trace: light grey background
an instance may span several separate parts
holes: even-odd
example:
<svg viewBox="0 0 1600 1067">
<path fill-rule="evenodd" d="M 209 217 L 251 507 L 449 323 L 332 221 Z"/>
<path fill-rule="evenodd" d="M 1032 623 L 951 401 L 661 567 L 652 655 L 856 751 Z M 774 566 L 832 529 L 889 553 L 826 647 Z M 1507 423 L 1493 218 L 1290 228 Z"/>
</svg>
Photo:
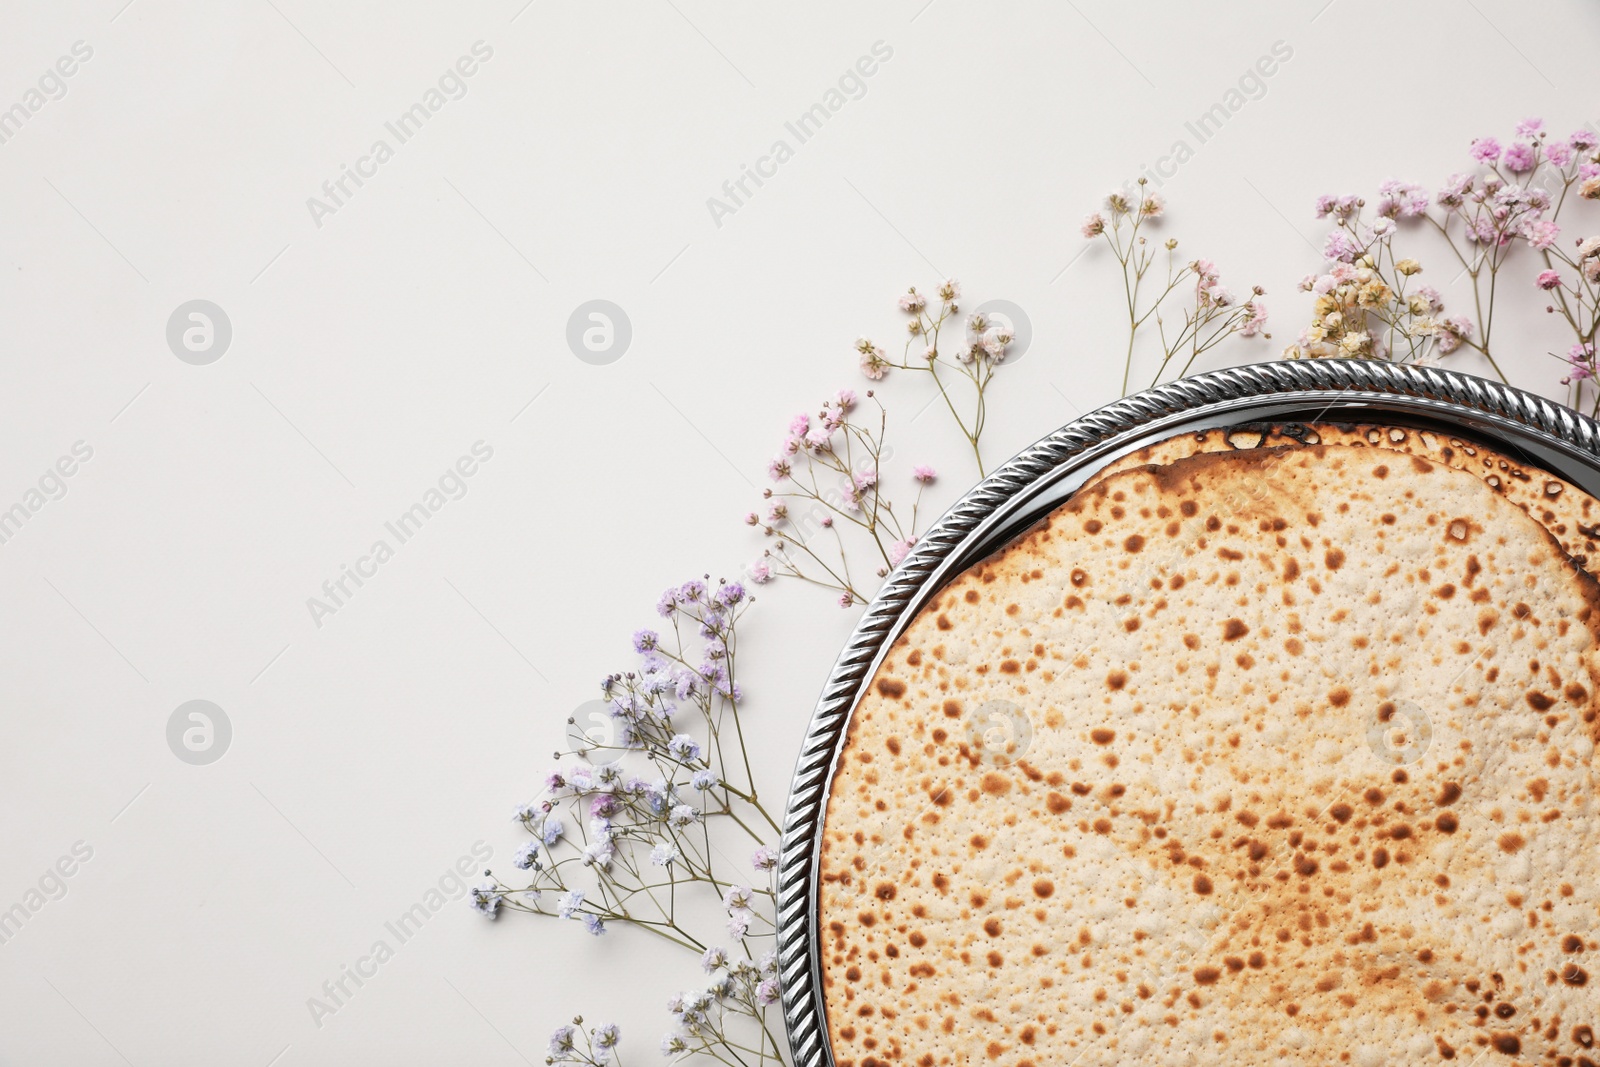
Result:
<svg viewBox="0 0 1600 1067">
<path fill-rule="evenodd" d="M 898 347 L 897 291 L 958 275 L 969 301 L 1014 300 L 1032 318 L 1032 349 L 994 385 L 987 453 L 995 461 L 1113 395 L 1120 371 L 1119 287 L 1076 228 L 1106 190 L 1187 139 L 1196 153 L 1163 188 L 1183 250 L 1215 259 L 1236 290 L 1266 284 L 1276 338 L 1227 349 L 1230 361 L 1272 357 L 1300 328 L 1308 303 L 1291 286 L 1317 263 L 1316 193 L 1371 190 L 1390 175 L 1436 184 L 1464 163 L 1467 140 L 1542 113 L 1559 133 L 1600 118 L 1589 88 L 1598 17 L 1593 3 L 1486 0 L 978 4 L 965 0 L 784 5 L 675 0 L 313 4 L 302 0 L 7 4 L 0 44 L 0 109 L 16 103 L 79 40 L 94 54 L 0 149 L 0 508 L 11 506 L 80 440 L 94 453 L 0 550 L 4 743 L 0 747 L 0 910 L 12 906 L 81 840 L 94 854 L 0 951 L 0 1064 L 542 1063 L 548 1030 L 575 1011 L 624 1024 L 624 1062 L 654 1061 L 666 993 L 696 980 L 693 962 L 621 930 L 596 943 L 575 926 L 512 918 L 491 926 L 458 904 L 446 908 L 319 1028 L 305 1003 L 481 839 L 504 869 L 520 839 L 508 819 L 562 738 L 561 721 L 626 654 L 662 586 L 707 571 L 732 577 L 760 546 L 742 522 L 789 416 L 860 380 L 850 344 L 862 332 Z M 853 617 L 806 587 L 773 585 L 748 618 L 744 679 L 759 768 L 778 803 L 816 689 Z M 319 628 L 306 605 L 479 440 L 494 450 L 454 499 Z M 924 382 L 900 374 L 883 383 L 898 463 L 937 465 L 936 513 L 974 474 Z M 720 227 L 706 202 L 757 160 L 878 41 L 893 57 Z M 613 300 L 632 320 L 632 345 L 616 363 L 591 366 L 566 348 L 568 316 L 590 299 Z M 167 747 L 168 716 L 188 700 L 212 700 L 231 720 L 231 749 L 209 766 L 181 762 Z M 165 339 L 173 309 L 200 298 L 227 312 L 232 345 L 209 366 L 180 361 Z M 1280 39 L 1294 54 L 1216 137 L 1200 145 L 1185 128 Z M 1508 361 L 1519 384 L 1552 388 L 1558 345 L 1531 294 L 1501 328 L 1524 338 Z M 384 130 L 480 40 L 493 55 L 405 145 Z M 306 203 L 381 137 L 395 155 L 319 225 Z"/>
</svg>

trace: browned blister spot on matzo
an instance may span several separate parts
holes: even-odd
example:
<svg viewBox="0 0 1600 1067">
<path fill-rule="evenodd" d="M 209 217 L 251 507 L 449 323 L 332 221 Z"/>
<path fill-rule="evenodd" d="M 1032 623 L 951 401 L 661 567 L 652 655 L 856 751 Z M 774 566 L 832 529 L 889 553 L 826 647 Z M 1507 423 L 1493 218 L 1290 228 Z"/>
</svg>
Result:
<svg viewBox="0 0 1600 1067">
<path fill-rule="evenodd" d="M 1329 425 L 1317 445 L 1268 433 L 1263 447 L 1138 456 L 1058 509 L 1047 540 L 1037 532 L 958 578 L 898 640 L 856 711 L 829 798 L 820 863 L 823 982 L 838 1067 L 1042 1066 L 1072 1062 L 1381 1064 L 1452 1060 L 1581 1067 L 1595 1062 L 1592 1027 L 1600 1024 L 1600 982 L 1589 980 L 1600 945 L 1600 822 L 1594 792 L 1599 615 L 1594 584 L 1522 508 L 1528 498 L 1579 515 L 1587 505 L 1576 488 L 1546 495 L 1548 481 L 1468 443 L 1373 427 L 1375 438 Z M 1021 762 L 999 767 L 972 746 L 990 722 L 966 722 L 996 700 L 1021 708 L 1033 732 Z M 1368 729 L 1408 727 L 1420 707 L 1431 728 L 1426 756 L 1401 768 L 1376 756 Z M 1373 478 L 1374 449 L 1388 449 L 1386 477 Z"/>
</svg>

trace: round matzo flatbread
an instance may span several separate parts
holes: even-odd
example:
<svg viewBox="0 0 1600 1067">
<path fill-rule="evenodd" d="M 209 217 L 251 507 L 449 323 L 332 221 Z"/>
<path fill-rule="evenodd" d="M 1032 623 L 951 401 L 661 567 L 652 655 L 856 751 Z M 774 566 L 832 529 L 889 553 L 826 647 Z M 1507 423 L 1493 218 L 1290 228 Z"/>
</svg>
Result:
<svg viewBox="0 0 1600 1067">
<path fill-rule="evenodd" d="M 1077 495 L 1028 536 L 952 582 L 895 643 L 854 713 L 828 801 L 820 862 L 823 987 L 838 1067 L 1156 1063 L 1407 1063 L 1448 1060 L 1588 1066 L 1600 1010 L 1600 827 L 1594 802 L 1599 659 L 1596 585 L 1524 511 L 1482 480 L 1442 463 L 1381 449 L 1318 445 L 1207 453 L 1112 475 Z"/>
</svg>

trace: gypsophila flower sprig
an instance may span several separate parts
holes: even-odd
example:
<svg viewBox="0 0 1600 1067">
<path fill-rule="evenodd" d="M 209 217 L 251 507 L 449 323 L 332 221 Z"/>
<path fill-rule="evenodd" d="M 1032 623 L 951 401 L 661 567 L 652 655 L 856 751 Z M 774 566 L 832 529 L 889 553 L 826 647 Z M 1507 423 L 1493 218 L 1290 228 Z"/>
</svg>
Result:
<svg viewBox="0 0 1600 1067">
<path fill-rule="evenodd" d="M 472 908 L 490 919 L 512 910 L 580 923 L 594 937 L 615 926 L 634 926 L 693 952 L 713 980 L 706 990 L 668 1004 L 675 1028 L 661 1046 L 667 1055 L 707 1055 L 732 1067 L 786 1063 L 779 1027 L 766 1011 L 779 997 L 770 941 L 775 934 L 773 874 L 781 828 L 759 799 L 741 720 L 742 693 L 736 678 L 737 626 L 753 600 L 738 582 L 692 580 L 664 592 L 656 607 L 664 625 L 633 633 L 636 669 L 606 677 L 600 686 L 609 711 L 610 736 L 597 741 L 583 734 L 545 777 L 540 797 L 517 808 L 514 817 L 530 835 L 512 861 L 526 879 L 515 886 L 488 872 L 469 898 Z M 584 1030 L 581 1017 L 552 1035 L 547 1064 L 616 1065 L 617 1028 Z M 749 856 L 748 867 L 730 868 L 729 853 Z M 708 904 L 721 924 L 707 927 Z"/>
<path fill-rule="evenodd" d="M 1334 222 L 1323 249 L 1328 264 L 1321 274 L 1308 276 L 1300 286 L 1316 295 L 1312 322 L 1285 354 L 1293 359 L 1338 355 L 1428 364 L 1463 349 L 1479 352 L 1502 380 L 1507 380 L 1492 346 L 1502 270 L 1529 249 L 1543 266 L 1533 283 L 1553 296 L 1549 311 L 1563 316 L 1577 337 L 1565 359 L 1576 371 L 1565 384 L 1581 384 L 1595 327 L 1582 238 L 1573 241 L 1574 255 L 1560 246 L 1560 214 L 1582 200 L 1600 198 L 1599 140 L 1587 129 L 1565 138 L 1551 138 L 1538 118 L 1519 123 L 1508 146 L 1493 137 L 1477 137 L 1468 148 L 1473 168 L 1453 175 L 1432 195 L 1419 184 L 1391 179 L 1381 184 L 1374 202 L 1352 195 L 1319 197 L 1316 217 Z M 1423 271 L 1422 236 L 1437 238 L 1455 262 L 1448 267 L 1470 286 L 1471 311 L 1447 315 L 1440 291 L 1411 281 Z"/>
<path fill-rule="evenodd" d="M 1085 218 L 1080 231 L 1086 240 L 1104 239 L 1121 270 L 1129 328 L 1121 395 L 1129 394 L 1137 339 L 1142 329 L 1154 320 L 1160 340 L 1162 356 L 1150 384 L 1155 387 L 1176 363 L 1178 378 L 1189 374 L 1200 357 L 1231 337 L 1271 336 L 1263 333 L 1267 318 L 1263 287 L 1254 286 L 1248 299 L 1241 301 L 1221 280 L 1216 265 L 1208 259 L 1182 260 L 1177 256 L 1178 241 L 1171 237 L 1154 248 L 1144 230 L 1166 214 L 1166 201 L 1141 178 L 1132 189 L 1114 189 L 1105 199 L 1104 207 Z M 1182 300 L 1179 321 L 1170 327 L 1165 312 L 1169 299 Z M 1164 279 L 1158 265 L 1163 259 L 1164 250 Z"/>
<path fill-rule="evenodd" d="M 799 414 L 791 420 L 779 454 L 768 464 L 768 475 L 776 485 L 763 491 L 764 513 L 747 513 L 745 523 L 760 529 L 769 543 L 747 573 L 759 585 L 779 575 L 796 578 L 835 592 L 842 608 L 867 601 L 871 592 L 858 566 L 851 566 L 852 550 L 866 553 L 873 574 L 881 579 L 905 557 L 915 543 L 922 488 L 936 480 L 932 468 L 918 465 L 911 474 L 914 493 L 908 511 L 899 511 L 884 490 L 883 464 L 891 453 L 886 443 L 887 413 L 871 389 L 863 403 L 852 390 L 841 390 L 823 404 L 816 415 Z"/>
<path fill-rule="evenodd" d="M 898 363 L 868 337 L 859 338 L 855 345 L 862 374 L 874 381 L 882 380 L 891 369 L 928 373 L 950 415 L 973 451 L 980 478 L 986 475 L 980 444 L 987 417 L 987 391 L 1014 338 L 1011 327 L 976 312 L 960 318 L 961 289 L 956 279 L 947 279 L 936 288 L 936 305 L 914 286 L 898 297 L 898 307 L 907 317 L 905 326 L 908 336 Z M 964 403 L 951 389 L 957 380 L 967 383 L 963 391 L 971 394 L 970 411 L 963 415 Z M 955 341 L 943 337 L 944 332 L 960 319 L 965 333 Z"/>
<path fill-rule="evenodd" d="M 573 1064 L 588 1067 L 622 1067 L 618 1051 L 621 1031 L 612 1023 L 584 1030 L 583 1016 L 576 1016 L 572 1024 L 559 1027 L 549 1038 L 545 1064 L 549 1067 L 559 1064 Z"/>
<path fill-rule="evenodd" d="M 783 1064 L 783 1055 L 768 1018 L 780 995 L 775 952 L 765 952 L 755 961 L 730 959 L 724 950 L 709 950 L 701 963 L 709 982 L 702 988 L 681 992 L 668 999 L 668 1009 L 676 1028 L 662 1040 L 662 1054 L 674 1058 L 704 1054 L 732 1067 L 750 1067 L 770 1061 Z M 752 1031 L 765 1035 L 761 1043 L 752 1046 L 745 1034 Z"/>
</svg>

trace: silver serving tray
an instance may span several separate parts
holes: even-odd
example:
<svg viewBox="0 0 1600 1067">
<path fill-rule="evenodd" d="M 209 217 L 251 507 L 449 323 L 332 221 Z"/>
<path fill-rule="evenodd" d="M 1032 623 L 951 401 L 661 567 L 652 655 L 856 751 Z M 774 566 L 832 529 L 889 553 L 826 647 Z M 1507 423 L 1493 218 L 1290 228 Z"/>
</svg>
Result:
<svg viewBox="0 0 1600 1067">
<path fill-rule="evenodd" d="M 785 1019 L 795 1067 L 834 1067 L 822 995 L 817 876 L 823 818 L 837 759 L 853 707 L 889 647 L 929 599 L 950 580 L 1032 527 L 1111 461 L 1148 444 L 1184 432 L 1262 422 L 1381 422 L 1467 438 L 1565 479 L 1600 497 L 1600 424 L 1545 398 L 1496 382 L 1456 372 L 1375 361 L 1315 360 L 1265 363 L 1207 373 L 1144 391 L 1091 412 L 1026 448 L 962 498 L 935 523 L 886 582 L 864 614 L 829 675 L 802 746 L 787 806 L 778 875 L 777 937 Z"/>
</svg>

